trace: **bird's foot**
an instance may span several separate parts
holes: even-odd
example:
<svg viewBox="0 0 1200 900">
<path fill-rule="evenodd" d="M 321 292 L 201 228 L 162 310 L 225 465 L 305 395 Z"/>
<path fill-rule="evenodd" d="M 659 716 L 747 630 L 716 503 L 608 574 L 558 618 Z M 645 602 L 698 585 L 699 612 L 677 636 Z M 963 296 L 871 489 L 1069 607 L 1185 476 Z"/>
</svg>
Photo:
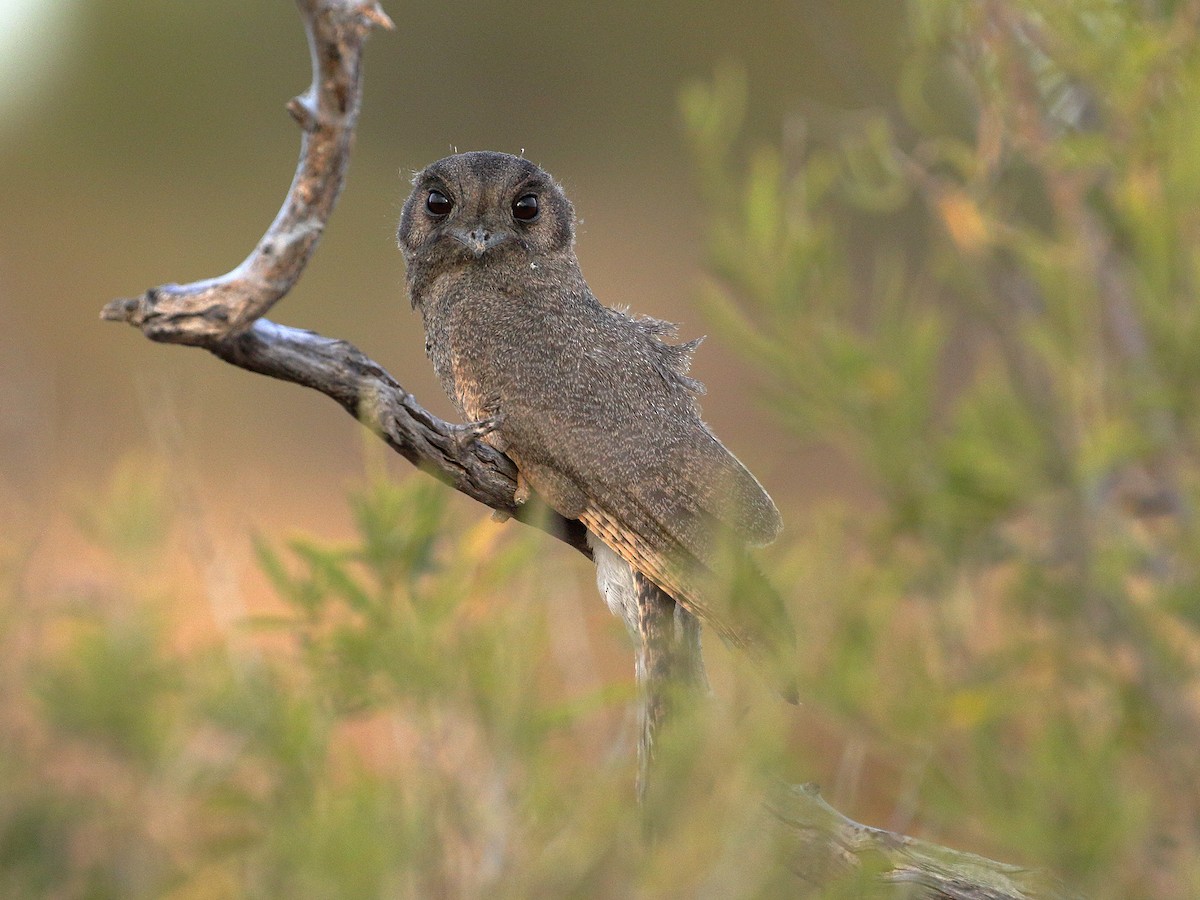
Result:
<svg viewBox="0 0 1200 900">
<path fill-rule="evenodd" d="M 528 501 L 531 493 L 531 487 L 528 481 L 522 472 L 518 471 L 516 482 L 516 489 L 514 493 L 514 503 L 518 505 L 522 505 Z"/>
<path fill-rule="evenodd" d="M 504 414 L 498 410 L 485 418 L 469 423 L 452 425 L 450 431 L 456 442 L 462 447 L 467 446 L 498 430 L 504 422 Z"/>
</svg>

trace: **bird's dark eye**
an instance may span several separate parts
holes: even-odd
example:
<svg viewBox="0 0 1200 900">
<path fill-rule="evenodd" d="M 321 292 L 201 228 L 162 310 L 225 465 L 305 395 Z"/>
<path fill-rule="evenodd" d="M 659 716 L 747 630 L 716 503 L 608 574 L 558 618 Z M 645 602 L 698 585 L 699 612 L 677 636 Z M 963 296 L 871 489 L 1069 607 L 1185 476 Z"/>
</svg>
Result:
<svg viewBox="0 0 1200 900">
<path fill-rule="evenodd" d="M 539 207 L 537 195 L 531 193 L 523 195 L 513 203 L 513 216 L 517 219 L 523 221 L 531 221 L 537 218 L 539 214 Z"/>
<path fill-rule="evenodd" d="M 428 195 L 425 203 L 427 211 L 432 215 L 442 217 L 450 213 L 453 207 L 453 202 L 442 193 L 436 190 L 431 190 Z"/>
</svg>

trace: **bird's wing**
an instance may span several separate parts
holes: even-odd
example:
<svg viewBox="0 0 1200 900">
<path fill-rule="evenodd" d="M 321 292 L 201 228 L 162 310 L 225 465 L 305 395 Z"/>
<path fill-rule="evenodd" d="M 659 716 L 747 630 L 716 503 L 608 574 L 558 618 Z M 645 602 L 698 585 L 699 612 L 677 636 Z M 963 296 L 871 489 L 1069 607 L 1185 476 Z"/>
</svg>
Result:
<svg viewBox="0 0 1200 900">
<path fill-rule="evenodd" d="M 745 546 L 770 542 L 780 530 L 779 512 L 760 484 L 701 421 L 694 396 L 703 388 L 685 374 L 694 344 L 670 345 L 660 340 L 672 330 L 666 324 L 646 319 L 635 320 L 597 304 L 593 309 L 596 320 L 553 351 L 548 358 L 513 356 L 499 373 L 501 406 L 506 418 L 499 434 L 532 487 L 563 515 L 579 519 L 626 560 L 726 638 L 740 645 L 768 644 L 791 631 L 775 592 L 754 589 L 752 597 L 728 599 L 728 580 L 752 569 Z M 574 501 L 555 506 L 555 498 L 568 498 Z"/>
<path fill-rule="evenodd" d="M 553 435 L 539 427 L 521 434 L 524 452 L 512 454 L 520 467 L 526 454 L 543 440 L 553 442 L 558 457 L 573 460 L 573 466 L 528 465 L 521 469 L 531 486 L 554 506 L 556 498 L 569 495 L 583 499 L 579 506 L 557 510 L 580 521 L 638 571 L 643 573 L 729 642 L 747 648 L 757 655 L 772 655 L 794 644 L 793 630 L 781 600 L 751 561 L 745 545 L 773 539 L 778 529 L 778 511 L 753 476 L 697 421 L 694 428 L 677 428 L 674 440 L 664 441 L 661 433 L 626 436 L 588 434 L 586 429 L 557 430 Z M 614 464 L 613 453 L 624 453 L 622 464 Z"/>
<path fill-rule="evenodd" d="M 589 500 L 579 519 L 635 569 L 643 573 L 726 640 L 759 656 L 773 657 L 794 646 L 794 631 L 781 599 L 754 564 L 744 546 L 732 535 L 723 540 L 718 536 L 704 540 L 702 559 L 692 548 L 697 548 L 697 519 L 713 518 L 688 500 L 677 505 L 674 516 L 659 514 L 660 504 L 649 505 L 634 491 L 612 484 L 605 493 L 594 492 L 595 485 L 588 489 Z"/>
</svg>

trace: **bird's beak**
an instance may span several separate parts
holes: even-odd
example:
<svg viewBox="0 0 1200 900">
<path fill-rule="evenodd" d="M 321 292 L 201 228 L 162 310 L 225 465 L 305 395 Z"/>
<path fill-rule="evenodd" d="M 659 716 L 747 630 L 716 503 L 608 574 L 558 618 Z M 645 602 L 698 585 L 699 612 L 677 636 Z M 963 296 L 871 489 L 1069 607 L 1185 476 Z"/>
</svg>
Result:
<svg viewBox="0 0 1200 900">
<path fill-rule="evenodd" d="M 508 237 L 507 233 L 500 231 L 494 231 L 485 227 L 479 226 L 469 229 L 450 229 L 447 233 L 473 253 L 476 258 L 480 258 L 489 250 L 502 242 Z"/>
</svg>

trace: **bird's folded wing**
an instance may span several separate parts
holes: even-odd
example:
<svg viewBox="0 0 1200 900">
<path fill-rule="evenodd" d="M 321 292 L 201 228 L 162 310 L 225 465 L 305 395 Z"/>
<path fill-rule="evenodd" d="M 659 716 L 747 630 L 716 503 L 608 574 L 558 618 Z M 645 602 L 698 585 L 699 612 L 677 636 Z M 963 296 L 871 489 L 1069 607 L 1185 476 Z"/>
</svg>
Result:
<svg viewBox="0 0 1200 900">
<path fill-rule="evenodd" d="M 749 558 L 746 545 L 766 543 L 776 536 L 780 524 L 778 511 L 759 483 L 699 420 L 681 411 L 675 416 L 628 415 L 616 421 L 599 410 L 593 418 L 564 427 L 551 412 L 539 409 L 528 415 L 512 406 L 504 429 L 514 458 L 532 487 L 554 506 L 556 497 L 578 500 L 556 511 L 578 519 L 622 557 L 731 643 L 761 651 L 792 642 L 792 628 L 781 601 Z"/>
<path fill-rule="evenodd" d="M 736 535 L 714 534 L 700 541 L 701 530 L 721 527 L 711 515 L 687 502 L 676 509 L 677 518 L 663 518 L 632 492 L 613 485 L 609 492 L 591 500 L 579 520 L 637 570 L 643 573 L 730 643 L 750 650 L 755 655 L 775 656 L 794 645 L 794 631 L 781 599 L 755 565 Z M 622 511 L 619 515 L 612 511 L 614 505 Z M 695 551 L 703 551 L 703 560 Z"/>
</svg>

